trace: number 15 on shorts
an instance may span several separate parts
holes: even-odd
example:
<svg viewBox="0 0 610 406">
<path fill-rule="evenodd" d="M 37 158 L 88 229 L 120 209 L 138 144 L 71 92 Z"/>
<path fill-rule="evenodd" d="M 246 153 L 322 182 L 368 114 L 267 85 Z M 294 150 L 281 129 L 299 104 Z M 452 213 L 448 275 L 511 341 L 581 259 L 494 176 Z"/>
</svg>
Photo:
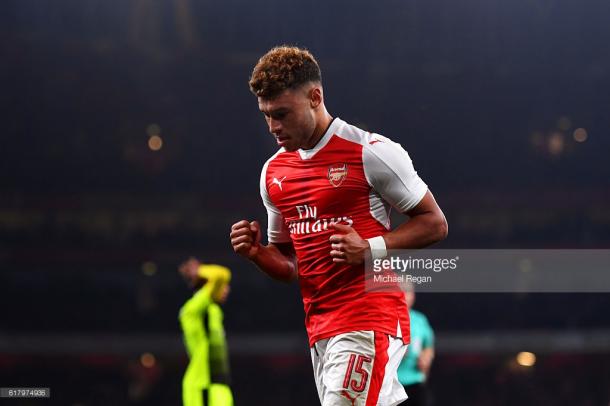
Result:
<svg viewBox="0 0 610 406">
<path fill-rule="evenodd" d="M 348 363 L 343 383 L 343 389 L 352 390 L 355 392 L 363 392 L 366 388 L 369 376 L 365 364 L 371 363 L 372 359 L 369 357 L 359 354 L 351 354 Z"/>
</svg>

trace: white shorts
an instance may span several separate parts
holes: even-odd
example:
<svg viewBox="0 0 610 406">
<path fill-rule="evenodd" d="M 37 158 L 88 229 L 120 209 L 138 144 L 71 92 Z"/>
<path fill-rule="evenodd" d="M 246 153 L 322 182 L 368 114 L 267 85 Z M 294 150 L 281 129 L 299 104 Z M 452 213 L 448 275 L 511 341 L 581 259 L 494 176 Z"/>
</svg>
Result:
<svg viewBox="0 0 610 406">
<path fill-rule="evenodd" d="M 319 396 L 322 406 L 394 406 L 406 400 L 407 396 L 397 377 L 397 368 L 405 354 L 407 347 L 400 338 L 371 331 L 354 331 L 317 341 L 311 349 L 312 360 L 315 379 Z"/>
</svg>

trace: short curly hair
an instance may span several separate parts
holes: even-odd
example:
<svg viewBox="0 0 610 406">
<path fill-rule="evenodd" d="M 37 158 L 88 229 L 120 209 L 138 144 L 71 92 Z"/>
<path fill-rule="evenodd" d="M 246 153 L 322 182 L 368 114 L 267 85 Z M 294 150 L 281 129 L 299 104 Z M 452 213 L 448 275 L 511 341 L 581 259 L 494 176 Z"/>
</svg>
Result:
<svg viewBox="0 0 610 406">
<path fill-rule="evenodd" d="M 264 98 L 274 98 L 287 89 L 295 89 L 309 82 L 317 82 L 321 83 L 321 73 L 319 65 L 313 55 L 307 50 L 292 46 L 283 45 L 274 47 L 261 57 L 253 70 L 249 83 L 250 89 L 256 96 Z"/>
</svg>

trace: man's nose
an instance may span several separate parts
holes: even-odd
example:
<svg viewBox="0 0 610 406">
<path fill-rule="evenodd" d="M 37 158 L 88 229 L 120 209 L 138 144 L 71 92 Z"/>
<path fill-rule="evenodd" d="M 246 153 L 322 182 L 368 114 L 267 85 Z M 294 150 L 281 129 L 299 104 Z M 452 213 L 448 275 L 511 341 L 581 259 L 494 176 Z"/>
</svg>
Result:
<svg viewBox="0 0 610 406">
<path fill-rule="evenodd" d="M 280 133 L 281 133 L 281 124 L 278 120 L 270 119 L 268 124 L 269 126 L 269 130 L 272 134 L 277 135 Z"/>
</svg>

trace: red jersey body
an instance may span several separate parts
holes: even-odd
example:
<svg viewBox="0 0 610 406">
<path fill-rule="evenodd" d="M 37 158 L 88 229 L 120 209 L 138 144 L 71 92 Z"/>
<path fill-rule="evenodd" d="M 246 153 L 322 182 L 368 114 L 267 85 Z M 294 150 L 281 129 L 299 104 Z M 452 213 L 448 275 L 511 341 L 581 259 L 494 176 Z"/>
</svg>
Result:
<svg viewBox="0 0 610 406">
<path fill-rule="evenodd" d="M 428 188 L 417 175 L 406 152 L 399 145 L 384 137 L 366 132 L 350 125 L 336 118 L 313 150 L 289 152 L 280 149 L 264 166 L 261 177 L 261 193 L 269 215 L 268 228 L 269 243 L 293 242 L 298 262 L 298 277 L 305 310 L 305 322 L 311 346 L 319 340 L 350 331 L 371 330 L 395 336 L 402 336 L 405 343 L 409 342 L 409 322 L 406 304 L 403 292 L 365 292 L 364 265 L 356 266 L 334 263 L 330 255 L 330 235 L 337 233 L 330 225 L 336 223 L 350 225 L 364 239 L 380 236 L 389 231 L 389 210 L 392 205 L 404 212 L 418 204 Z"/>
</svg>

